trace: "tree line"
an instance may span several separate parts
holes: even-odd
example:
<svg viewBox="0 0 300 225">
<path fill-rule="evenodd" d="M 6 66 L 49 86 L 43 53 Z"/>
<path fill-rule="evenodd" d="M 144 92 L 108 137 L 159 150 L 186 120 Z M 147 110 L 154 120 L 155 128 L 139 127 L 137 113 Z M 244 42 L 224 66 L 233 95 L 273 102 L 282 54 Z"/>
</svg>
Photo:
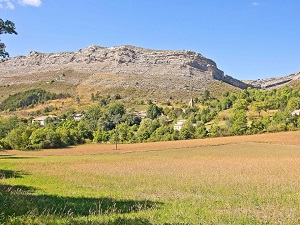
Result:
<svg viewBox="0 0 300 225">
<path fill-rule="evenodd" d="M 30 119 L 14 117 L 0 119 L 0 147 L 7 149 L 24 149 L 22 150 L 49 148 L 58 148 L 90 142 L 101 143 L 130 143 L 160 141 L 183 140 L 197 138 L 203 138 L 238 135 L 246 135 L 269 132 L 274 132 L 296 130 L 300 128 L 300 116 L 292 116 L 293 111 L 300 108 L 300 86 L 293 88 L 287 86 L 280 89 L 275 89 L 268 91 L 263 91 L 251 88 L 235 93 L 224 92 L 221 98 L 215 98 L 207 91 L 197 98 L 195 98 L 196 106 L 190 108 L 188 105 L 159 107 L 158 105 L 151 103 L 147 106 L 147 118 L 141 119 L 133 109 L 126 109 L 125 105 L 119 100 L 103 105 L 103 99 L 97 104 L 88 108 L 84 113 L 84 117 L 79 121 L 75 121 L 72 116 L 75 112 L 69 112 L 57 117 L 61 120 L 54 122 L 50 119 L 46 121 L 46 125 L 42 126 L 38 123 L 32 123 Z M 186 120 L 179 131 L 174 129 L 174 123 L 180 119 Z"/>
</svg>

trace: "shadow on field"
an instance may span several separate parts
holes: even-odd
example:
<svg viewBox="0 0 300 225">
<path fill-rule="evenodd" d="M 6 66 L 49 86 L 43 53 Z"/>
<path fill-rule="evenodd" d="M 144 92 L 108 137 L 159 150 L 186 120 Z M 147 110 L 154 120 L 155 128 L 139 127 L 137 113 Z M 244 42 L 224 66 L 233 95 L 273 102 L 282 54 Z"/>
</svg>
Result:
<svg viewBox="0 0 300 225">
<path fill-rule="evenodd" d="M 75 219 L 71 223 L 76 225 L 76 217 L 110 215 L 120 215 L 126 213 L 133 213 L 148 210 L 158 209 L 163 203 L 144 200 L 118 200 L 111 198 L 96 198 L 74 197 L 66 197 L 50 195 L 35 195 L 34 192 L 36 189 L 31 187 L 6 185 L 1 183 L 4 179 L 15 178 L 20 178 L 24 175 L 20 171 L 4 170 L 0 170 L 0 223 L 7 221 L 8 218 L 22 216 L 44 217 L 51 216 L 68 219 Z M 120 221 L 117 219 L 108 224 L 150 224 L 150 223 L 141 219 L 136 219 L 136 221 L 129 219 L 120 219 Z M 77 223 L 78 224 L 86 224 L 82 221 Z"/>
<path fill-rule="evenodd" d="M 31 157 L 22 156 L 8 155 L 0 155 L 0 159 L 33 159 L 38 157 L 34 157 L 30 156 Z"/>
<path fill-rule="evenodd" d="M 82 221 L 76 221 L 72 220 L 69 222 L 73 225 L 86 225 L 90 224 L 97 225 L 152 225 L 154 224 L 148 221 L 150 220 L 139 218 L 130 219 L 128 218 L 123 218 L 119 217 L 114 220 L 112 220 L 105 222 L 86 221 L 80 220 Z"/>
<path fill-rule="evenodd" d="M 24 175 L 28 175 L 26 174 L 21 172 L 21 171 L 5 170 L 1 170 L 0 168 L 0 180 L 3 179 L 16 178 L 20 178 Z"/>
<path fill-rule="evenodd" d="M 73 225 L 86 225 L 90 224 L 97 225 L 155 225 L 153 224 L 157 225 L 158 223 L 153 223 L 146 219 L 140 218 L 136 218 L 132 219 L 128 218 L 124 218 L 118 217 L 117 219 L 108 221 L 106 222 L 102 222 L 86 221 L 83 220 L 79 221 L 75 221 L 71 220 L 70 223 Z M 159 223 L 159 224 L 164 225 L 185 225 L 185 223 Z"/>
</svg>

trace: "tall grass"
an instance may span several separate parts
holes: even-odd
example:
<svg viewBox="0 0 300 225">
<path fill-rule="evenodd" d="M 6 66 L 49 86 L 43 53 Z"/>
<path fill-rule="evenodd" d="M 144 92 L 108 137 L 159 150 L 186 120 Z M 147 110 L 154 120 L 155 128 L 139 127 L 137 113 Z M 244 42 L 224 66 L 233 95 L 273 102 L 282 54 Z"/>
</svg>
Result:
<svg viewBox="0 0 300 225">
<path fill-rule="evenodd" d="M 46 156 L 30 157 L 4 156 L 0 157 L 1 191 L 0 200 L 5 203 L 0 205 L 0 221 L 5 224 L 300 224 L 300 148 L 296 145 L 257 143 L 246 143 L 193 147 L 182 149 L 170 149 L 155 151 L 95 155 L 73 156 Z"/>
</svg>

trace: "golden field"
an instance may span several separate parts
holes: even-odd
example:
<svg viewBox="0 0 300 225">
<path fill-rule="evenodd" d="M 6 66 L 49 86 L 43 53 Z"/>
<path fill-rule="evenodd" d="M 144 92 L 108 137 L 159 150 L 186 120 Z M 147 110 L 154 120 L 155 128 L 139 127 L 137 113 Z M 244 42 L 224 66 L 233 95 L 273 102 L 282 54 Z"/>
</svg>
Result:
<svg viewBox="0 0 300 225">
<path fill-rule="evenodd" d="M 180 149 L 200 147 L 210 146 L 214 146 L 232 144 L 240 144 L 248 142 L 259 143 L 279 144 L 286 145 L 300 145 L 300 131 L 294 131 L 290 132 L 274 133 L 255 135 L 225 137 L 202 139 L 197 139 L 180 141 L 158 142 L 145 143 L 131 144 L 118 144 L 118 150 L 115 150 L 115 144 L 89 144 L 72 147 L 64 149 L 53 149 L 37 151 L 20 151 L 14 150 L 4 151 L 0 152 L 0 154 L 25 155 L 80 155 L 111 154 L 121 153 L 149 151 L 155 151 L 171 149 Z"/>
<path fill-rule="evenodd" d="M 2 205 L 1 222 L 5 224 L 300 224 L 300 131 L 273 134 L 166 142 L 120 145 L 117 151 L 114 145 L 91 144 L 62 149 L 26 152 L 13 150 L 0 152 L 0 164 L 2 199 L 8 200 L 7 207 Z M 21 206 L 25 209 L 20 211 L 10 208 Z"/>
</svg>

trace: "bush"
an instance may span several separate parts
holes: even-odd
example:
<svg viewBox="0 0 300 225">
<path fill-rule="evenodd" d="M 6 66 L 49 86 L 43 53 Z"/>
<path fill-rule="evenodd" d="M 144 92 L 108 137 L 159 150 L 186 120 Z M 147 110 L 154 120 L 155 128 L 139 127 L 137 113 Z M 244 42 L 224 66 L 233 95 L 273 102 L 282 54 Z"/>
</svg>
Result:
<svg viewBox="0 0 300 225">
<path fill-rule="evenodd" d="M 277 132 L 286 131 L 287 129 L 286 124 L 284 123 L 280 123 L 278 124 L 272 124 L 267 127 L 267 131 L 273 133 L 273 132 Z"/>
</svg>

